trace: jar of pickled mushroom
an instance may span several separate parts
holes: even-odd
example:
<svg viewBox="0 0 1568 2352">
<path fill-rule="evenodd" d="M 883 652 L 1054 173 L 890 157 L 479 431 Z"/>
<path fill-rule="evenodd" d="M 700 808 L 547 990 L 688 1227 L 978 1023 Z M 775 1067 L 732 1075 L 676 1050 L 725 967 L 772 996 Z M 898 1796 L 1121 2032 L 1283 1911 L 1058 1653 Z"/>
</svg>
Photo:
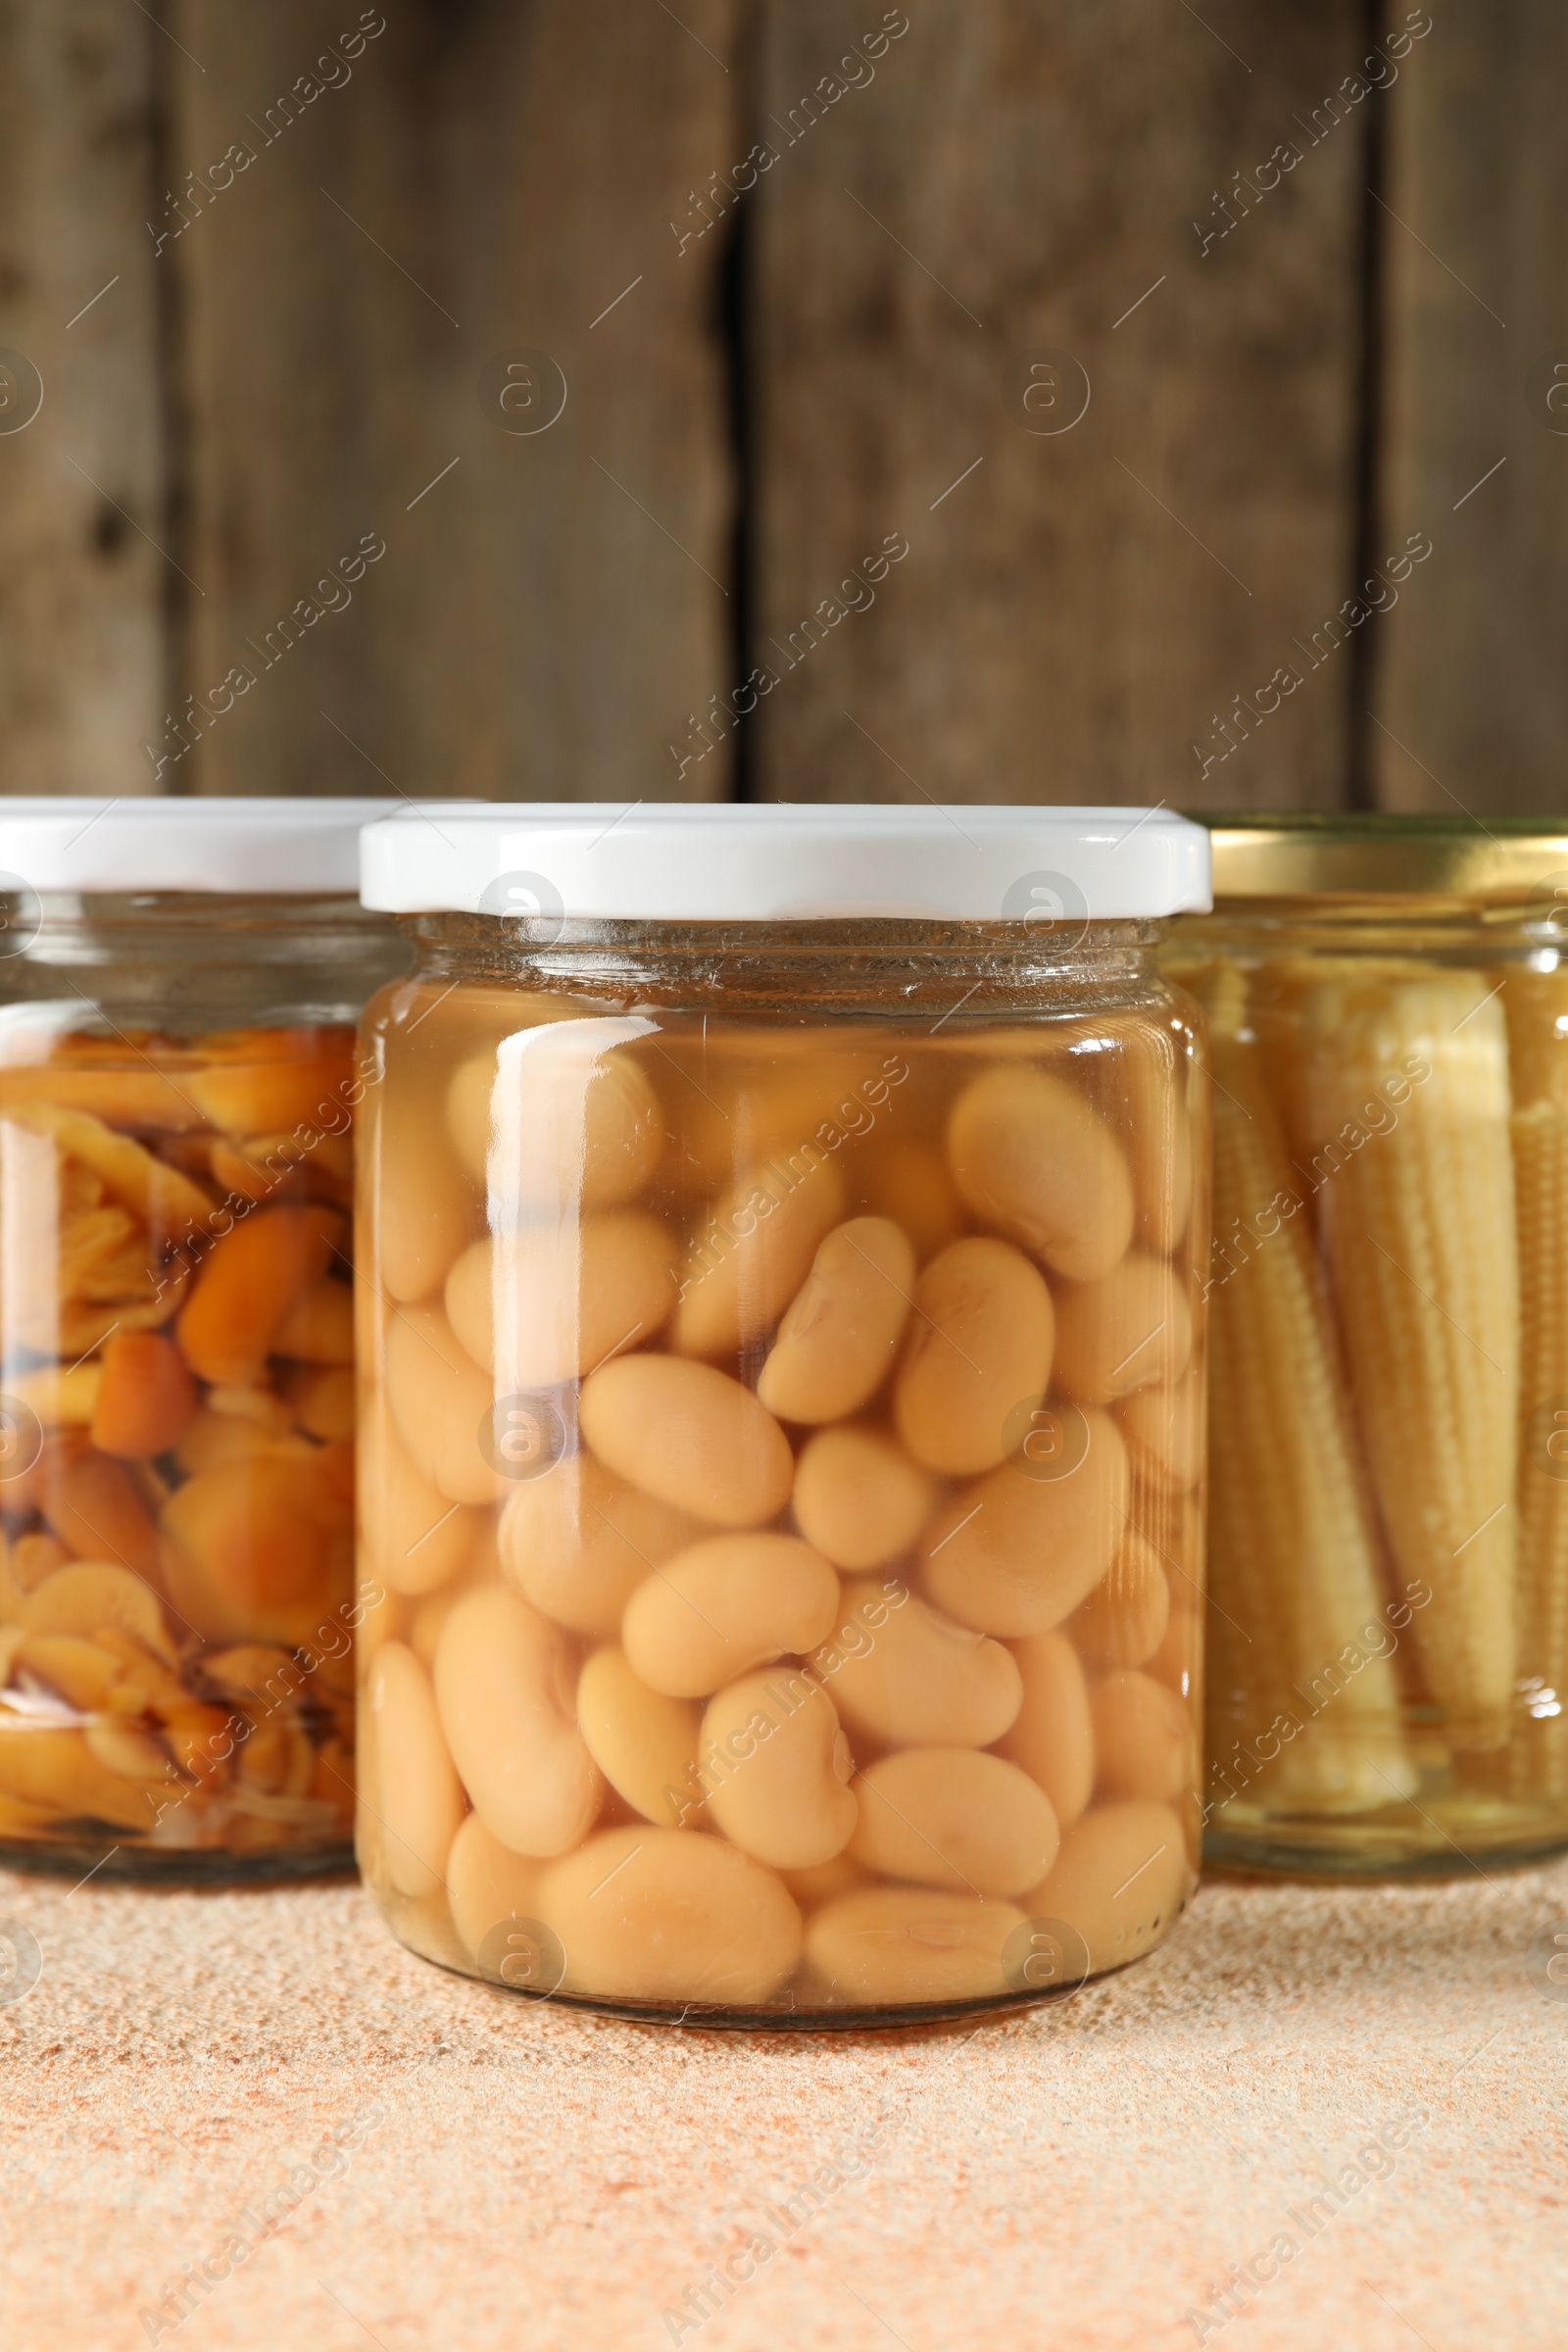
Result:
<svg viewBox="0 0 1568 2352">
<path fill-rule="evenodd" d="M 83 1874 L 214 1880 L 293 1875 L 348 1860 L 353 1804 L 353 1371 L 351 1131 L 362 1088 L 353 1027 L 365 1000 L 407 960 L 395 927 L 358 905 L 357 831 L 384 803 L 310 800 L 90 802 L 0 800 L 0 1861 Z"/>
<path fill-rule="evenodd" d="M 361 1622 L 361 1865 L 395 1932 L 430 1959 L 517 1989 L 651 2019 L 822 2025 L 1026 2002 L 1130 1960 L 1162 1937 L 1192 1890 L 1197 1841 L 1207 1117 L 1199 1013 L 1152 961 L 1168 915 L 1206 903 L 1207 838 L 1172 815 L 996 808 L 487 808 L 447 805 L 367 830 L 366 903 L 403 917 L 417 959 L 367 1011 L 360 1207 L 363 1580 L 379 1599 Z"/>
<path fill-rule="evenodd" d="M 1208 1009 L 1214 1057 L 1215 1248 L 1209 1282 L 1212 1381 L 1207 1843 L 1211 1856 L 1256 1870 L 1435 1874 L 1542 1855 L 1568 1844 L 1568 833 L 1528 820 L 1383 816 L 1239 820 L 1215 818 L 1215 911 L 1178 925 L 1164 960 Z"/>
</svg>

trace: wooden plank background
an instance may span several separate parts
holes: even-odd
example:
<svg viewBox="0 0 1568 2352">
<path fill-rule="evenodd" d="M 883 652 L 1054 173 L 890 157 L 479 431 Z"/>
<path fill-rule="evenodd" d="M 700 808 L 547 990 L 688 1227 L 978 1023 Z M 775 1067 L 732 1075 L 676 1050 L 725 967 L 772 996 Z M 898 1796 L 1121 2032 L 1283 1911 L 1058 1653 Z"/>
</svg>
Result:
<svg viewBox="0 0 1568 2352">
<path fill-rule="evenodd" d="M 1568 16 L 1554 0 L 1451 0 L 1395 98 L 1387 187 L 1384 539 L 1394 545 L 1411 528 L 1430 534 L 1434 551 L 1409 594 L 1383 623 L 1373 679 L 1371 748 L 1379 801 L 1393 808 L 1561 810 L 1565 804 L 1564 723 L 1568 716 L 1568 150 L 1561 120 L 1568 75 Z M 1557 405 L 1546 407 L 1553 365 L 1562 365 Z"/>
<path fill-rule="evenodd" d="M 0 9 L 0 350 L 20 354 L 43 383 L 43 404 L 29 423 L 9 429 L 33 404 L 14 368 L 0 378 L 0 786 L 11 793 L 149 792 L 154 781 L 140 744 L 158 725 L 170 686 L 168 583 L 174 576 L 157 545 L 170 546 L 159 293 L 140 219 L 154 177 L 155 74 L 146 21 L 117 0 L 79 0 L 68 10 L 31 0 L 5 0 Z"/>
<path fill-rule="evenodd" d="M 0 790 L 635 797 L 1103 800 L 1198 807 L 1560 807 L 1567 446 L 1539 369 L 1568 355 L 1568 158 L 1552 119 L 1568 39 L 1550 0 L 1406 9 L 1403 0 L 1210 0 L 1200 9 L 1055 0 L 488 0 L 163 2 L 151 15 L 118 0 L 0 0 L 0 343 L 39 368 L 45 407 L 25 431 L 0 434 Z M 1356 594 L 1413 533 L 1433 547 L 1398 589 Z"/>
<path fill-rule="evenodd" d="M 188 538 L 206 596 L 195 609 L 191 666 L 203 687 L 258 646 L 273 662 L 201 747 L 193 789 L 372 791 L 543 797 L 649 797 L 661 787 L 670 703 L 700 706 L 726 665 L 733 495 L 712 258 L 671 270 L 665 219 L 674 195 L 731 143 L 730 0 L 698 0 L 688 16 L 714 56 L 644 0 L 608 0 L 588 15 L 565 0 L 393 10 L 354 59 L 329 36 L 383 13 L 293 0 L 252 16 L 222 0 L 184 0 L 181 37 L 207 70 L 174 60 L 175 120 L 182 153 L 205 159 L 252 122 L 256 165 L 180 241 L 183 398 L 192 420 Z M 542 350 L 565 380 L 565 409 L 543 432 L 514 434 L 480 408 L 479 374 L 495 353 Z M 362 545 L 385 547 L 356 582 L 327 567 Z M 305 74 L 322 93 L 288 122 L 280 102 Z M 292 612 L 307 633 L 277 655 L 267 637 Z M 596 327 L 595 318 L 639 274 L 645 281 Z M 554 403 L 540 368 L 540 419 Z"/>
<path fill-rule="evenodd" d="M 845 621 L 764 707 L 758 779 L 765 795 L 846 798 L 1027 799 L 1332 807 L 1345 792 L 1348 700 L 1334 687 L 1283 697 L 1269 726 L 1222 731 L 1236 696 L 1250 704 L 1342 594 L 1353 557 L 1362 124 L 1351 123 L 1314 154 L 1293 120 L 1350 70 L 1363 24 L 1359 0 L 1281 7 L 1257 0 L 1212 12 L 1225 37 L 1178 8 L 1153 30 L 1145 11 L 927 0 L 867 89 L 846 98 L 766 178 L 760 240 L 760 607 L 764 655 L 891 528 L 911 547 L 875 610 Z M 772 123 L 834 64 L 847 11 L 833 0 L 780 0 L 770 11 L 762 110 Z M 1022 372 L 1042 346 L 1068 352 L 1090 382 L 1082 421 L 1054 435 L 1028 430 Z M 1223 192 L 1288 143 L 1307 157 L 1249 213 Z"/>
</svg>

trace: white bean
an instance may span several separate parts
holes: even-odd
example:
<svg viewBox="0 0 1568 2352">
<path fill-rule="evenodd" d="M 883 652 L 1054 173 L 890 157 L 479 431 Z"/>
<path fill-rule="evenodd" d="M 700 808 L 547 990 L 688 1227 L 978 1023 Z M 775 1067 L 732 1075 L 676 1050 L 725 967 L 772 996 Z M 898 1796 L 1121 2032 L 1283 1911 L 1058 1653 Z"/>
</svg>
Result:
<svg viewBox="0 0 1568 2352">
<path fill-rule="evenodd" d="M 1051 1295 L 1036 1268 L 1010 1244 L 975 1236 L 953 1244 L 927 1266 L 917 1281 L 911 1319 L 895 1388 L 895 1417 L 904 1446 L 916 1460 L 938 1472 L 962 1476 L 986 1469 L 1004 1460 L 1009 1416 L 1019 1403 L 1042 1397 L 1052 1367 L 1054 1320 Z"/>
<path fill-rule="evenodd" d="M 559 1937 L 565 1956 L 564 1988 L 604 1999 L 755 2007 L 764 2003 L 792 1975 L 802 1951 L 802 1923 L 797 1907 L 774 1873 L 715 1837 L 644 1825 L 601 1832 L 545 1874 L 540 1893 L 542 1917 Z"/>
<path fill-rule="evenodd" d="M 1197 1367 L 1191 1367 L 1178 1383 L 1147 1386 L 1126 1397 L 1119 1414 L 1135 1478 L 1161 1494 L 1184 1493 L 1196 1485 L 1204 1463 L 1204 1388 Z"/>
<path fill-rule="evenodd" d="M 1085 1812 L 1095 1784 L 1094 1737 L 1087 1682 L 1080 1659 L 1064 1633 L 1050 1631 L 1021 1639 L 1011 1646 L 1022 1679 L 1023 1696 L 1017 1719 L 1000 1743 L 1001 1752 L 1023 1769 L 1046 1790 L 1063 1833 Z"/>
<path fill-rule="evenodd" d="M 587 1216 L 578 1225 L 564 1218 L 477 1241 L 459 1258 L 446 1282 L 445 1304 L 456 1335 L 474 1361 L 493 1371 L 501 1394 L 551 1387 L 582 1375 L 622 1348 L 654 1337 L 674 1309 L 675 1239 L 659 1220 L 639 1210 L 612 1210 Z"/>
<path fill-rule="evenodd" d="M 748 1528 L 776 1515 L 789 1494 L 795 1468 L 788 1444 L 777 1422 L 745 1387 L 712 1367 L 669 1356 L 637 1354 L 614 1360 L 592 1373 L 581 1388 L 579 1408 L 582 1430 L 595 1454 L 618 1476 L 676 1508 L 720 1526 Z"/>
<path fill-rule="evenodd" d="M 1054 1872 L 1026 1899 L 1030 1917 L 1066 1922 L 1085 1939 L 1092 1971 L 1100 1972 L 1129 1961 L 1154 1944 L 1175 1919 L 1192 1888 L 1195 1874 L 1186 1851 L 1181 1822 L 1169 1806 L 1142 1801 L 1099 1804 L 1068 1833 Z"/>
<path fill-rule="evenodd" d="M 975 1214 L 1064 1276 L 1086 1281 L 1107 1274 L 1127 1248 L 1134 1222 L 1134 1199 L 1127 1161 L 1109 1127 L 1065 1078 L 1036 1070 L 1003 1066 L 973 1080 L 955 1107 L 948 1128 L 949 1159 L 957 1188 Z"/>
<path fill-rule="evenodd" d="M 547 1857 L 566 1852 L 583 1838 L 598 1809 L 603 1784 L 576 1725 L 569 1651 L 560 1631 L 504 1587 L 487 1587 L 467 1594 L 455 1606 L 440 1637 L 434 1677 L 437 1704 L 450 1750 L 472 1803 L 499 1841 L 519 1854 Z"/>
<path fill-rule="evenodd" d="M 1170 1801 L 1178 1797 L 1197 1775 L 1198 1762 L 1189 1715 L 1183 1701 L 1162 1682 L 1135 1670 L 1113 1672 L 1089 1687 L 1098 1763 L 1097 1788 L 1105 1796 Z"/>
<path fill-rule="evenodd" d="M 416 1596 L 446 1583 L 476 1544 L 482 1521 L 477 1509 L 454 1504 L 415 1467 L 389 1421 L 383 1398 L 362 1415 L 359 1443 L 358 1482 L 361 1534 L 368 1564 L 391 1592 Z"/>
<path fill-rule="evenodd" d="M 515 1854 L 494 1838 L 477 1813 L 469 1813 L 455 1838 L 447 1863 L 447 1893 L 454 1925 L 470 1958 L 477 1960 L 488 1936 L 508 1919 L 532 1920 L 538 1917 L 539 1885 L 545 1865 L 536 1859 Z"/>
<path fill-rule="evenodd" d="M 1186 1230 L 1194 1192 L 1193 1125 L 1186 1100 L 1186 1046 L 1176 1029 L 1155 1030 L 1139 1026 L 1131 1035 L 1117 1073 L 1130 1130 L 1129 1149 L 1136 1195 L 1138 1235 L 1150 1250 L 1168 1255 L 1176 1250 Z"/>
<path fill-rule="evenodd" d="M 1128 1527 L 1116 1548 L 1108 1571 L 1067 1621 L 1065 1630 L 1088 1668 L 1097 1674 L 1141 1666 L 1157 1650 L 1164 1636 L 1170 1613 L 1169 1586 L 1159 1556 L 1149 1543 Z"/>
<path fill-rule="evenodd" d="M 989 1747 L 1003 1737 L 1018 1714 L 1023 1688 L 1016 1662 L 1007 1649 L 907 1593 L 890 1609 L 885 1587 L 870 1580 L 845 1584 L 841 1603 L 841 1629 L 810 1660 L 849 1727 L 892 1745 Z"/>
<path fill-rule="evenodd" d="M 482 1221 L 482 1202 L 452 1152 L 433 1108 L 415 1088 L 404 1091 L 381 1088 L 372 1094 L 370 1122 L 359 1143 L 360 1165 L 367 1172 L 372 1252 L 379 1287 L 397 1300 L 411 1303 L 438 1294 L 451 1266 Z"/>
<path fill-rule="evenodd" d="M 804 1912 L 809 1912 L 840 1895 L 870 1884 L 868 1874 L 846 1853 L 841 1852 L 827 1862 L 801 1869 L 787 1869 L 779 1873 L 787 1888 Z"/>
<path fill-rule="evenodd" d="M 1166 1260 L 1134 1250 L 1108 1275 L 1097 1282 L 1063 1286 L 1057 1291 L 1056 1384 L 1063 1394 L 1084 1401 L 1104 1403 L 1152 1385 L 1176 1382 L 1187 1366 L 1193 1344 L 1193 1316 L 1183 1278 Z"/>
<path fill-rule="evenodd" d="M 890 1372 L 908 1311 L 915 1268 L 913 1250 L 901 1229 L 884 1218 L 861 1217 L 836 1227 L 820 1245 L 807 1280 L 788 1307 L 757 1384 L 760 1400 L 782 1420 L 816 1424 L 837 1420 L 868 1401 Z"/>
<path fill-rule="evenodd" d="M 817 1246 L 842 1212 L 843 1183 L 836 1164 L 814 1149 L 753 1170 L 710 1208 L 690 1243 L 673 1328 L 675 1346 L 684 1355 L 724 1356 L 759 1338 L 774 1325 L 806 1277 Z"/>
<path fill-rule="evenodd" d="M 670 1506 L 616 1478 L 589 1453 L 567 1455 L 539 1478 L 518 1482 L 500 1516 L 498 1539 L 503 1572 L 536 1608 L 576 1632 L 602 1638 L 616 1633 L 626 1601 L 648 1574 L 697 1539 L 699 1526 Z"/>
<path fill-rule="evenodd" d="M 683 1083 L 677 1096 L 682 1183 L 710 1196 L 730 1186 L 746 1169 L 774 1162 L 787 1173 L 806 1166 L 817 1148 L 827 1149 L 838 1122 L 832 1118 L 836 1103 L 845 1105 L 868 1074 L 862 1058 L 826 1052 L 818 1035 L 804 1054 L 772 1035 L 758 1034 L 750 1041 L 735 1041 L 733 1052 L 720 1054 L 716 1037 L 682 1052 L 678 1039 L 668 1033 L 664 1042 Z M 877 1080 L 885 1102 L 888 1082 Z"/>
<path fill-rule="evenodd" d="M 1035 1478 L 1008 1461 L 960 1493 L 930 1526 L 922 1546 L 926 1592 L 939 1607 L 980 1631 L 1006 1638 L 1045 1632 L 1064 1621 L 1105 1573 L 1125 1528 L 1129 1490 L 1125 1448 L 1112 1419 L 1097 1408 L 1087 1408 L 1088 1447 L 1073 1469 L 1056 1478 Z"/>
<path fill-rule="evenodd" d="M 863 1866 L 889 1877 L 989 1896 L 1021 1894 L 1043 1878 L 1054 1862 L 1060 1837 L 1054 1813 L 1041 1787 L 1018 1767 L 997 1756 L 956 1746 L 906 1749 L 874 1762 L 856 1778 L 860 1815 L 848 1850 Z"/>
<path fill-rule="evenodd" d="M 484 1053 L 462 1065 L 452 1079 L 447 1102 L 448 1124 L 462 1163 L 512 1214 L 551 1214 L 575 1206 L 585 1210 L 620 1205 L 637 1198 L 652 1176 L 663 1146 L 663 1118 L 648 1078 L 617 1045 L 627 1026 L 618 1020 L 594 1016 L 519 1031 L 502 1041 L 498 1054 Z"/>
<path fill-rule="evenodd" d="M 462 1503 L 493 1502 L 506 1491 L 506 1482 L 493 1470 L 481 1449 L 481 1430 L 487 1426 L 495 1402 L 492 1383 L 460 1346 L 442 1308 L 411 1305 L 395 1312 L 384 1337 L 385 1392 L 395 1429 L 417 1472 L 451 1500 Z"/>
<path fill-rule="evenodd" d="M 688 1701 L 657 1691 L 641 1681 L 618 1646 L 607 1646 L 589 1658 L 581 1671 L 576 1693 L 577 1721 L 590 1754 L 612 1787 L 637 1812 L 651 1822 L 682 1828 L 702 1803 L 697 1782 L 700 1726 L 698 1709 Z"/>
<path fill-rule="evenodd" d="M 947 1890 L 914 1886 L 865 1886 L 837 1895 L 810 1916 L 806 1933 L 806 1957 L 811 1978 L 840 2005 L 895 2006 L 1000 1997 L 1006 1991 L 1003 1956 L 1009 1939 L 1025 1923 L 1025 1914 L 1012 1903 Z"/>
<path fill-rule="evenodd" d="M 710 1699 L 702 1722 L 701 1753 L 704 1776 L 712 1785 L 708 1809 L 715 1825 L 735 1845 L 775 1868 L 803 1869 L 827 1862 L 844 1849 L 856 1825 L 858 1805 L 849 1786 L 855 1762 L 831 1700 L 813 1677 L 798 1672 L 785 1678 L 753 1673 L 730 1685 Z"/>
<path fill-rule="evenodd" d="M 800 1540 L 778 1534 L 715 1536 L 691 1547 L 647 1578 L 628 1601 L 622 1621 L 622 1643 L 633 1668 L 650 1687 L 675 1696 L 706 1696 L 760 1665 L 813 1649 L 833 1627 L 839 1602 L 839 1582 L 831 1567 Z"/>
<path fill-rule="evenodd" d="M 896 1443 L 876 1430 L 847 1426 L 818 1430 L 807 1443 L 797 1462 L 792 1503 L 796 1520 L 806 1540 L 838 1567 L 854 1570 L 876 1568 L 909 1548 L 932 1511 L 940 1489 L 932 1475 L 903 1452 Z"/>
<path fill-rule="evenodd" d="M 914 1247 L 917 1262 L 923 1265 L 963 1233 L 966 1213 L 942 1152 L 917 1137 L 904 1137 L 879 1145 L 873 1142 L 858 1151 L 854 1166 L 854 1184 L 869 1212 L 899 1224 Z"/>
<path fill-rule="evenodd" d="M 463 1793 L 440 1725 L 428 1676 L 412 1651 L 396 1642 L 384 1643 L 375 1656 L 368 1689 L 368 1707 L 374 1752 L 374 1792 L 370 1802 L 379 1823 L 385 1865 L 394 1889 L 415 1899 L 432 1893 L 443 1883 L 449 1850 L 464 1813 Z"/>
<path fill-rule="evenodd" d="M 440 1637 L 453 1610 L 465 1595 L 484 1585 L 499 1582 L 499 1562 L 493 1530 L 487 1528 L 468 1560 L 442 1585 L 416 1598 L 411 1605 L 408 1642 L 428 1671 L 433 1672 Z"/>
</svg>

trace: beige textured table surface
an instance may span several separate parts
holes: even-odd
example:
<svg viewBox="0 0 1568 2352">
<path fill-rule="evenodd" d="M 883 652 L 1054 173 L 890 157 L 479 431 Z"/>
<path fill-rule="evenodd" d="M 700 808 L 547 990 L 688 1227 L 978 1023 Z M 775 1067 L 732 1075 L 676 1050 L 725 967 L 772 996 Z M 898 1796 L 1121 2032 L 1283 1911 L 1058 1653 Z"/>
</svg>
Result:
<svg viewBox="0 0 1568 2352">
<path fill-rule="evenodd" d="M 554 2352 L 701 2344 L 703 2352 L 1179 2347 L 1196 2343 L 1408 2352 L 1568 2344 L 1568 2000 L 1548 1993 L 1537 1937 L 1568 1911 L 1568 1865 L 1437 1887 L 1335 1890 L 1208 1885 L 1161 1952 L 1065 2004 L 974 2029 L 838 2038 L 654 2033 L 533 2005 L 436 1972 L 396 1946 L 355 1885 L 195 1896 L 0 1876 L 0 1919 L 27 1926 L 42 1953 L 33 1988 L 0 2007 L 5 2067 L 2 2344 L 11 2352 L 299 2345 L 320 2352 Z M 1298 2248 L 1227 2322 L 1209 2294 L 1285 2234 Z M 164 2290 L 204 2262 L 224 2272 L 178 2323 Z"/>
</svg>

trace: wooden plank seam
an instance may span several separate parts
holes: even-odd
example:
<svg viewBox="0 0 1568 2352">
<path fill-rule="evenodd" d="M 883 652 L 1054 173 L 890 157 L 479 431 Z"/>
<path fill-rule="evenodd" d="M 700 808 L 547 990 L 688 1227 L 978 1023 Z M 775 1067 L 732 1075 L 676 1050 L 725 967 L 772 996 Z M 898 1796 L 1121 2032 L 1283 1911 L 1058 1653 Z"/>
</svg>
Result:
<svg viewBox="0 0 1568 2352">
<path fill-rule="evenodd" d="M 1191 224 L 1199 240 L 1200 258 L 1205 260 L 1212 245 L 1229 237 L 1306 157 L 1308 150 L 1320 146 L 1372 92 L 1390 90 L 1400 76 L 1395 60 L 1406 58 L 1415 43 L 1433 30 L 1433 18 L 1423 9 L 1408 10 L 1404 29 L 1388 34 L 1363 60 L 1362 72 L 1348 75 L 1310 113 L 1310 125 L 1297 113 L 1291 118 L 1308 136 L 1308 149 L 1298 148 L 1288 139 L 1276 144 L 1263 165 L 1255 168 L 1253 180 L 1248 180 L 1239 169 L 1233 171 L 1225 198 L 1215 189 L 1211 211 L 1223 215 L 1225 226 L 1208 228 L 1194 216 Z M 1240 207 L 1241 220 L 1234 217 L 1228 208 L 1227 197 Z M 1243 186 L 1255 201 L 1250 205 L 1242 193 Z M 1262 178 L 1271 166 L 1275 172 L 1272 180 Z"/>
</svg>

